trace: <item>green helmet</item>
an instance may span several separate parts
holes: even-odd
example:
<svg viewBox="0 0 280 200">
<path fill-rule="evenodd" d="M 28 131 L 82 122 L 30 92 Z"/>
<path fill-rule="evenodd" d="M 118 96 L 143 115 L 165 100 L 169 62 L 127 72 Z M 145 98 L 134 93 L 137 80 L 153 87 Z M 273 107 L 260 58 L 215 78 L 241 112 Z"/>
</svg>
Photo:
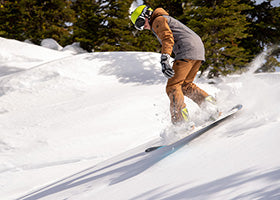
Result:
<svg viewBox="0 0 280 200">
<path fill-rule="evenodd" d="M 145 16 L 146 18 L 150 18 L 150 17 L 153 11 L 151 8 L 145 5 L 140 5 L 142 6 L 139 6 L 135 9 L 131 15 L 131 20 L 133 24 L 134 24 L 136 29 L 140 30 L 144 30 L 143 29 L 145 22 Z"/>
</svg>

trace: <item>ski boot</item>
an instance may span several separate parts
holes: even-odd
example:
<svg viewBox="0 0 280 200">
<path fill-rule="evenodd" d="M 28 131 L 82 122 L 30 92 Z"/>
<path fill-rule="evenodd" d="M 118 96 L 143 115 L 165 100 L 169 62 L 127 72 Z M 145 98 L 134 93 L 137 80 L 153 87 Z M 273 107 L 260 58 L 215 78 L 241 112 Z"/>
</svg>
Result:
<svg viewBox="0 0 280 200">
<path fill-rule="evenodd" d="M 160 134 L 160 137 L 163 139 L 164 143 L 171 143 L 182 138 L 183 137 L 195 128 L 195 123 L 191 121 L 190 120 L 189 113 L 186 107 L 181 110 L 182 117 L 183 115 L 183 120 L 175 124 L 174 123 L 170 126 L 166 127 Z"/>
<path fill-rule="evenodd" d="M 217 101 L 214 97 L 209 95 L 210 96 L 207 96 L 201 106 L 202 111 L 208 114 L 209 116 L 209 121 L 214 121 L 220 117 L 221 116 L 221 112 L 219 110 L 217 105 Z"/>
<path fill-rule="evenodd" d="M 181 111 L 182 115 L 184 119 L 184 123 L 185 121 L 184 125 L 187 131 L 188 130 L 193 130 L 195 127 L 195 123 L 190 120 L 189 113 L 187 109 L 188 108 L 183 108 Z"/>
</svg>

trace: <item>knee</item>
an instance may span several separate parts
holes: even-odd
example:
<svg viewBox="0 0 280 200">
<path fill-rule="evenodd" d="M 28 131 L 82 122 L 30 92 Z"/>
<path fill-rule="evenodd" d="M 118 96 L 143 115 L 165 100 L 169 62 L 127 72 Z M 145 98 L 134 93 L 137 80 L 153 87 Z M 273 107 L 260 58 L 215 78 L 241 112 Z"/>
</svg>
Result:
<svg viewBox="0 0 280 200">
<path fill-rule="evenodd" d="M 166 88 L 166 92 L 168 96 L 171 94 L 173 94 L 177 92 L 178 90 L 179 92 L 179 87 L 175 85 L 171 86 L 170 85 L 168 86 L 167 84 Z"/>
<path fill-rule="evenodd" d="M 196 86 L 193 82 L 187 82 L 183 84 L 182 87 L 183 91 L 186 91 L 191 90 L 197 87 Z"/>
<path fill-rule="evenodd" d="M 192 87 L 190 86 L 194 83 L 190 82 L 184 82 L 182 85 L 183 88 L 187 88 Z"/>
</svg>

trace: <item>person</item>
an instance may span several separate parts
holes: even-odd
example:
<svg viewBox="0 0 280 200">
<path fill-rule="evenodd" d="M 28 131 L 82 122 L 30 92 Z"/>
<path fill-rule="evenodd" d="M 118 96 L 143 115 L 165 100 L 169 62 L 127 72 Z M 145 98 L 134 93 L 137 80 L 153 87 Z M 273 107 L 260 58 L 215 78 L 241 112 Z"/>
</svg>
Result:
<svg viewBox="0 0 280 200">
<path fill-rule="evenodd" d="M 174 125 L 181 124 L 190 120 L 189 114 L 184 101 L 184 95 L 191 99 L 200 106 L 205 105 L 205 102 L 210 102 L 211 104 L 215 104 L 215 98 L 211 96 L 206 92 L 200 88 L 193 82 L 202 62 L 205 61 L 205 54 L 204 45 L 200 37 L 196 33 L 176 19 L 172 17 L 162 8 L 158 8 L 154 10 L 144 4 L 136 8 L 131 14 L 130 18 L 136 29 L 141 30 L 148 29 L 146 30 L 151 30 L 161 43 L 161 61 L 162 71 L 166 78 L 168 79 L 166 87 L 166 92 L 170 100 L 170 108 L 171 120 Z M 172 68 L 170 64 L 170 57 L 173 51 L 175 59 Z"/>
</svg>

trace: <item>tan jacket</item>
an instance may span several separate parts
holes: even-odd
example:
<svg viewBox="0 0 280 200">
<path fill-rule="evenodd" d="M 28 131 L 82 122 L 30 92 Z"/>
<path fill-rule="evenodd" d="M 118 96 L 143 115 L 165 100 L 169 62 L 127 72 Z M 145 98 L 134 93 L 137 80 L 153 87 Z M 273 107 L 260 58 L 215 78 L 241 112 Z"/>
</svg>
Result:
<svg viewBox="0 0 280 200">
<path fill-rule="evenodd" d="M 196 33 L 186 26 L 179 21 L 170 16 L 165 10 L 161 8 L 157 8 L 153 13 L 150 19 L 150 24 L 154 33 L 162 45 L 161 53 L 171 55 L 172 51 L 174 52 L 175 56 L 175 60 L 186 59 L 196 60 L 200 60 L 205 61 L 205 53 L 204 46 L 200 37 Z"/>
</svg>

